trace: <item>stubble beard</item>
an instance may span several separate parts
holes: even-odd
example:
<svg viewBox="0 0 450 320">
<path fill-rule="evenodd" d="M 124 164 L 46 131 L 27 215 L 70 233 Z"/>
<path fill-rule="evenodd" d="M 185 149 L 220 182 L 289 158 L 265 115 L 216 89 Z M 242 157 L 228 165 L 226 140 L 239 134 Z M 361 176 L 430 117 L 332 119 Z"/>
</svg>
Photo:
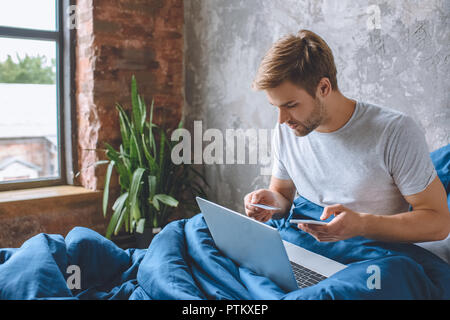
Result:
<svg viewBox="0 0 450 320">
<path fill-rule="evenodd" d="M 297 127 L 293 129 L 295 135 L 301 137 L 305 136 L 309 134 L 314 130 L 322 123 L 326 116 L 325 108 L 323 104 L 317 99 L 315 99 L 315 107 L 309 118 L 302 122 L 296 122 Z"/>
</svg>

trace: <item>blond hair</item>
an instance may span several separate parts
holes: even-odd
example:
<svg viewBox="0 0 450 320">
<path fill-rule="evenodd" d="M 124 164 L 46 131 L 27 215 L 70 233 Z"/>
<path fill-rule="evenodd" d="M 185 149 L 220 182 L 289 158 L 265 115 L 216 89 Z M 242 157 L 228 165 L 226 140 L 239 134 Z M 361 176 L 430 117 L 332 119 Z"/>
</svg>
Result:
<svg viewBox="0 0 450 320">
<path fill-rule="evenodd" d="M 315 97 L 316 88 L 321 79 L 325 77 L 329 79 L 333 90 L 337 90 L 336 68 L 331 50 L 324 40 L 319 36 L 311 31 L 307 30 L 301 30 L 295 35 L 290 34 L 277 41 L 269 50 L 264 57 L 260 65 L 255 79 L 252 86 L 255 90 L 263 90 L 276 87 L 286 80 L 288 80 L 304 89 L 313 97 Z"/>
</svg>

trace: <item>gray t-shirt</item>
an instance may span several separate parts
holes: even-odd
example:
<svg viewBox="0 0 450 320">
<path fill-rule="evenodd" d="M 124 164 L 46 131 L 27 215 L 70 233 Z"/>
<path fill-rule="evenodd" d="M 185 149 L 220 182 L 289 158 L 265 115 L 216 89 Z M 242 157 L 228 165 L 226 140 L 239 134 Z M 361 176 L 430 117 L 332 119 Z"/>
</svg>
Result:
<svg viewBox="0 0 450 320">
<path fill-rule="evenodd" d="M 304 137 L 299 137 L 286 125 L 277 125 L 274 132 L 272 145 L 274 160 L 272 173 L 276 178 L 293 181 L 299 194 L 317 205 L 326 206 L 340 203 L 357 212 L 387 215 L 408 211 L 410 205 L 403 197 L 421 192 L 434 180 L 437 174 L 430 157 L 424 134 L 411 117 L 397 111 L 358 101 L 354 111 L 348 122 L 342 128 L 330 133 L 322 133 L 315 131 Z"/>
</svg>

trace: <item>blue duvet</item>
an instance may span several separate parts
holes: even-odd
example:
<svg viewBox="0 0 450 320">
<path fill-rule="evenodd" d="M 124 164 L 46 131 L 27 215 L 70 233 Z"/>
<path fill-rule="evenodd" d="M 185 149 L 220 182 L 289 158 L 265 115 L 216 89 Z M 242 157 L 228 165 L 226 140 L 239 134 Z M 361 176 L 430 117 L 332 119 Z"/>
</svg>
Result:
<svg viewBox="0 0 450 320">
<path fill-rule="evenodd" d="M 29 239 L 20 248 L 0 250 L 0 299 L 225 299 L 450 299 L 450 265 L 423 248 L 410 244 L 396 244 L 379 242 L 361 238 L 354 238 L 333 243 L 319 243 L 308 234 L 288 224 L 285 219 L 269 223 L 278 228 L 283 239 L 299 245 L 348 265 L 348 267 L 316 285 L 291 292 L 285 292 L 267 278 L 256 275 L 250 270 L 239 266 L 219 252 L 215 246 L 202 215 L 198 214 L 191 219 L 172 222 L 157 235 L 148 249 L 133 249 L 123 250 L 99 234 L 89 229 L 80 227 L 75 228 L 64 238 L 59 235 L 40 234 Z M 308 212 L 310 217 L 315 217 L 321 213 L 321 209 L 300 197 L 291 215 L 296 216 Z M 79 268 L 79 283 L 74 288 L 73 273 L 69 267 L 74 265 Z M 380 283 L 374 287 L 370 277 L 374 275 L 374 265 L 378 270 Z"/>
<path fill-rule="evenodd" d="M 390 243 L 375 241 L 359 237 L 331 243 L 318 242 L 311 236 L 288 223 L 288 219 L 301 217 L 317 219 L 324 209 L 300 197 L 295 200 L 295 207 L 287 219 L 271 220 L 267 223 L 278 229 L 283 239 L 348 265 L 348 267 L 314 286 L 289 292 L 285 292 L 269 279 L 255 274 L 250 270 L 237 265 L 218 251 L 201 213 L 190 219 L 175 221 L 166 226 L 153 240 L 148 249 L 120 249 L 112 242 L 90 229 L 79 227 L 73 229 L 65 238 L 60 235 L 40 234 L 29 239 L 19 248 L 0 249 L 0 299 L 249 299 L 450 299 L 450 265 L 429 251 L 412 244 Z M 450 144 L 431 155 L 439 175 L 448 193 L 449 189 Z M 375 273 L 379 276 L 375 286 L 373 281 Z M 73 272 L 74 265 L 79 273 Z"/>
</svg>

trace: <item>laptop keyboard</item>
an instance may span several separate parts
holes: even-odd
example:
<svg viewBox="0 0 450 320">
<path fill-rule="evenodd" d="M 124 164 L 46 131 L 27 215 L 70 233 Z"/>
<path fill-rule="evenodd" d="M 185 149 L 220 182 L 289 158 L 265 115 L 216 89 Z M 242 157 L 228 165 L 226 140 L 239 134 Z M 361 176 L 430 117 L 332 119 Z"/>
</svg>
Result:
<svg viewBox="0 0 450 320">
<path fill-rule="evenodd" d="M 314 285 L 323 280 L 327 278 L 326 277 L 315 272 L 309 269 L 297 264 L 294 262 L 290 261 L 293 270 L 294 276 L 299 287 L 299 288 L 303 288 L 308 287 Z"/>
</svg>

